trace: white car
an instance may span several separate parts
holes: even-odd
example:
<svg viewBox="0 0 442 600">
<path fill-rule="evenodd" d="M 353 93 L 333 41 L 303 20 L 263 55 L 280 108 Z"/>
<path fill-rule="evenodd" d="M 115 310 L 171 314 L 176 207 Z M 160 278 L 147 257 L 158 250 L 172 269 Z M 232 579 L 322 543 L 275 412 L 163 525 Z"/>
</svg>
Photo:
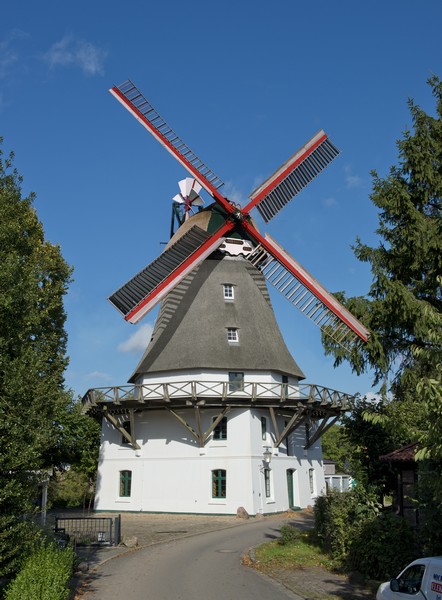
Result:
<svg viewBox="0 0 442 600">
<path fill-rule="evenodd" d="M 406 567 L 397 577 L 388 582 L 382 583 L 377 591 L 376 600 L 403 600 L 415 598 L 419 600 L 442 600 L 442 557 L 429 557 L 415 560 Z"/>
</svg>

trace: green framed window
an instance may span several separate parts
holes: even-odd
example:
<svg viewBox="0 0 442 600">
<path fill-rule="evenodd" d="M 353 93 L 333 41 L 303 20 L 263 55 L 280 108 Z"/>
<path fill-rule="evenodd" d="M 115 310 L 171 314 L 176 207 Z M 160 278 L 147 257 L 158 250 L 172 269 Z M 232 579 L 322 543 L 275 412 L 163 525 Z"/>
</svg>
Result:
<svg viewBox="0 0 442 600">
<path fill-rule="evenodd" d="M 270 469 L 266 468 L 265 470 L 264 468 L 264 473 L 265 493 L 265 497 L 270 499 L 271 495 L 271 473 Z"/>
<path fill-rule="evenodd" d="M 306 446 L 309 445 L 310 441 L 310 424 L 307 422 L 306 421 L 304 425 L 305 429 L 305 440 Z"/>
<path fill-rule="evenodd" d="M 226 470 L 221 469 L 217 469 L 212 471 L 212 498 L 226 498 Z"/>
<path fill-rule="evenodd" d="M 131 426 L 131 424 L 129 420 L 122 422 L 122 427 L 130 434 L 128 435 L 132 435 Z M 124 435 L 122 435 L 121 438 L 121 444 L 124 445 L 129 445 L 130 443 Z"/>
<path fill-rule="evenodd" d="M 265 441 L 266 441 L 267 433 L 267 421 L 265 417 L 261 417 L 261 432 L 262 440 Z"/>
<path fill-rule="evenodd" d="M 214 429 L 213 432 L 213 440 L 227 440 L 227 417 L 223 417 L 221 420 Z M 214 416 L 213 421 L 217 418 L 215 417 Z"/>
<path fill-rule="evenodd" d="M 286 455 L 289 456 L 290 456 L 290 443 L 289 436 L 286 436 L 284 441 L 286 448 Z M 286 428 L 289 422 L 288 420 L 284 420 L 284 428 Z"/>
<path fill-rule="evenodd" d="M 309 482 L 310 492 L 313 496 L 315 492 L 315 486 L 314 469 L 309 469 Z"/>
<path fill-rule="evenodd" d="M 127 470 L 123 470 L 119 472 L 120 480 L 120 497 L 130 497 L 131 495 L 132 472 L 133 471 Z"/>
</svg>

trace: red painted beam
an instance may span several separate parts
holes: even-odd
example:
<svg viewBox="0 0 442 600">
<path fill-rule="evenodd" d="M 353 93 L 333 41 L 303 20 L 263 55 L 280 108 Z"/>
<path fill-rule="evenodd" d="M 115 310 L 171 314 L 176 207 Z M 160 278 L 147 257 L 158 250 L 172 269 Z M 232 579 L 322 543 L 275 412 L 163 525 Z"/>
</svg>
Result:
<svg viewBox="0 0 442 600">
<path fill-rule="evenodd" d="M 290 158 L 270 177 L 250 195 L 251 200 L 243 210 L 242 213 L 247 214 L 255 206 L 282 181 L 307 157 L 328 137 L 321 129 L 314 137 Z"/>
<path fill-rule="evenodd" d="M 369 336 L 369 331 L 331 294 L 312 276 L 298 263 L 280 246 L 268 236 L 264 237 L 251 225 L 247 221 L 243 221 L 242 226 L 252 238 L 258 243 L 285 268 L 293 275 L 317 298 L 334 314 L 344 323 L 360 338 L 366 343 Z"/>
<path fill-rule="evenodd" d="M 228 214 L 232 214 L 235 210 L 235 207 L 202 175 L 166 138 L 124 95 L 117 87 L 113 87 L 109 91 L 149 132 L 156 139 L 167 149 L 190 174 L 196 179 L 217 202 L 225 209 Z"/>
<path fill-rule="evenodd" d="M 136 323 L 160 301 L 194 269 L 222 243 L 225 235 L 236 225 L 229 220 L 185 260 L 133 309 L 124 317 L 127 322 Z"/>
</svg>

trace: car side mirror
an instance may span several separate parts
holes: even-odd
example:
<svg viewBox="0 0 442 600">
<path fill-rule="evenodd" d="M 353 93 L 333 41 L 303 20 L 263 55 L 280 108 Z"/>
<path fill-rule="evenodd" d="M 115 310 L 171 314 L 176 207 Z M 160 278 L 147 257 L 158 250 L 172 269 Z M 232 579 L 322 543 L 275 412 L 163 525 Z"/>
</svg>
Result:
<svg viewBox="0 0 442 600">
<path fill-rule="evenodd" d="M 399 583 L 398 579 L 395 578 L 390 581 L 390 589 L 394 592 L 399 592 Z"/>
</svg>

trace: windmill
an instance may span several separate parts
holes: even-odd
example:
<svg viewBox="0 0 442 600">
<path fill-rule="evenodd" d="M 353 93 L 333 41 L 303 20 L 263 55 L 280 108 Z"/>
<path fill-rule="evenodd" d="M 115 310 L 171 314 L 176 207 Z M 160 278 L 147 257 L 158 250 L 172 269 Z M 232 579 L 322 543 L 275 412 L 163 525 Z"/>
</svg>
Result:
<svg viewBox="0 0 442 600">
<path fill-rule="evenodd" d="M 194 224 L 175 242 L 169 245 L 161 255 L 110 296 L 109 300 L 129 322 L 136 323 L 209 256 L 216 250 L 223 247 L 231 237 L 238 234 L 249 243 L 245 258 L 262 272 L 265 278 L 336 343 L 348 350 L 361 341 L 368 341 L 369 331 L 286 251 L 268 235 L 261 235 L 250 217 L 250 211 L 255 207 L 266 224 L 315 178 L 340 153 L 322 129 L 251 194 L 245 208 L 240 208 L 220 192 L 223 182 L 185 143 L 159 114 L 131 81 L 127 81 L 110 89 L 110 93 L 172 154 L 191 176 L 180 183 L 181 193 L 173 199 L 184 204 L 184 221 L 189 217 L 192 206 L 198 206 L 200 189 L 204 188 L 216 203 L 220 219 L 220 226 L 213 232 L 206 231 Z"/>
</svg>

